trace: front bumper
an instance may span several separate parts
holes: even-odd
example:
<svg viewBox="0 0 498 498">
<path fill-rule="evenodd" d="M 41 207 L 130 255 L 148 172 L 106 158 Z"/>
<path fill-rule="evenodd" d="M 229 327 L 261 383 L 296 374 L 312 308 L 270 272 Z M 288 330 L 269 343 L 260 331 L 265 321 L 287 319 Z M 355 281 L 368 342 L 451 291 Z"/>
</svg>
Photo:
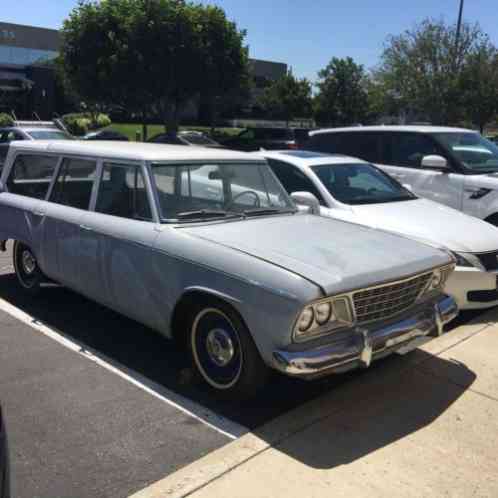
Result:
<svg viewBox="0 0 498 498">
<path fill-rule="evenodd" d="M 443 296 L 438 300 L 423 305 L 415 311 L 413 315 L 393 322 L 377 329 L 368 330 L 360 327 L 353 329 L 351 333 L 344 337 L 329 344 L 311 349 L 299 351 L 277 350 L 273 352 L 273 366 L 278 370 L 288 375 L 312 379 L 333 373 L 340 373 L 360 367 L 367 367 L 375 360 L 395 352 L 405 352 L 415 348 L 419 344 L 421 339 L 429 335 L 440 336 L 443 332 L 443 326 L 458 316 L 458 308 L 454 298 L 447 296 Z"/>
<path fill-rule="evenodd" d="M 497 282 L 498 272 L 485 271 L 475 268 L 457 266 L 455 270 L 449 277 L 445 287 L 445 292 L 453 297 L 456 301 L 459 309 L 480 309 L 489 308 L 498 305 L 498 293 Z"/>
</svg>

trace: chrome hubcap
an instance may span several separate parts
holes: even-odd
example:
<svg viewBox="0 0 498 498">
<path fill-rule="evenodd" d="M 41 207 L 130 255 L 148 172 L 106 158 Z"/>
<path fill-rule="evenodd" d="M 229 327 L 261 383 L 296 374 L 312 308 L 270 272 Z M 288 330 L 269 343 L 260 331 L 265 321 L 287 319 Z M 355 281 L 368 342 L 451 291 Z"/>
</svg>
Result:
<svg viewBox="0 0 498 498">
<path fill-rule="evenodd" d="M 221 329 L 214 329 L 208 333 L 206 340 L 206 349 L 211 360 L 217 365 L 221 367 L 226 366 L 232 359 L 235 353 L 233 343 L 228 333 Z"/>
<path fill-rule="evenodd" d="M 31 275 L 36 269 L 36 261 L 34 257 L 30 251 L 26 250 L 22 252 L 22 263 L 24 272 L 28 275 Z"/>
</svg>

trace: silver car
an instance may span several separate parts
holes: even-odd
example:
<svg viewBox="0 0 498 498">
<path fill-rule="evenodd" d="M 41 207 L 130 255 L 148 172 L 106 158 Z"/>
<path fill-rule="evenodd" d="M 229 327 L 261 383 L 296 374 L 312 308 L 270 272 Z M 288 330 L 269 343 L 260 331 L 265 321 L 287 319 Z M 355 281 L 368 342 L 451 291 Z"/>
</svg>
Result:
<svg viewBox="0 0 498 498">
<path fill-rule="evenodd" d="M 251 396 L 266 380 L 270 369 L 307 379 L 369 365 L 376 358 L 415 347 L 421 337 L 442 333 L 443 326 L 457 315 L 456 302 L 442 292 L 455 264 L 450 254 L 399 236 L 341 221 L 322 218 L 299 212 L 263 158 L 233 151 L 148 144 L 105 142 L 33 142 L 13 143 L 7 159 L 0 186 L 0 240 L 14 240 L 14 266 L 21 287 L 35 294 L 49 278 L 179 341 L 190 350 L 196 371 L 212 389 L 230 397 Z"/>
</svg>

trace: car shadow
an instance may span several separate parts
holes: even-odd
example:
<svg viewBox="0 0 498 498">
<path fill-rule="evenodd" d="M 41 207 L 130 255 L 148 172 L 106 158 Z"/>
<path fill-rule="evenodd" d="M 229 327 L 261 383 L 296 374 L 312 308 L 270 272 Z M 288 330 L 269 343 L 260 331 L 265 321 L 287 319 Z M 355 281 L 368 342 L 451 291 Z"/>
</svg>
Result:
<svg viewBox="0 0 498 498">
<path fill-rule="evenodd" d="M 14 273 L 0 274 L 0 297 L 31 316 L 36 321 L 56 330 L 65 337 L 79 344 L 82 349 L 112 361 L 114 366 L 122 367 L 199 404 L 250 429 L 255 429 L 284 413 L 351 381 L 374 376 L 373 371 L 397 361 L 396 356 L 374 364 L 370 369 L 308 382 L 275 374 L 266 388 L 253 401 L 246 403 L 227 403 L 205 390 L 192 373 L 188 355 L 173 343 L 152 330 L 115 312 L 62 287 L 46 288 L 36 297 L 29 296 L 19 287 Z"/>
<path fill-rule="evenodd" d="M 438 371 L 437 378 L 422 369 L 414 368 L 406 368 L 398 371 L 386 362 L 377 369 L 376 375 L 363 378 L 358 382 L 343 386 L 320 400 L 320 412 L 326 414 L 316 424 L 301 428 L 293 428 L 298 437 L 285 438 L 279 443 L 272 442 L 277 450 L 310 467 L 317 469 L 329 469 L 351 463 L 427 427 L 440 417 L 466 392 L 476 379 L 476 374 L 461 363 L 440 358 L 419 350 L 417 354 L 417 361 L 430 361 Z M 263 438 L 270 438 L 273 431 L 270 424 L 255 433 Z"/>
</svg>

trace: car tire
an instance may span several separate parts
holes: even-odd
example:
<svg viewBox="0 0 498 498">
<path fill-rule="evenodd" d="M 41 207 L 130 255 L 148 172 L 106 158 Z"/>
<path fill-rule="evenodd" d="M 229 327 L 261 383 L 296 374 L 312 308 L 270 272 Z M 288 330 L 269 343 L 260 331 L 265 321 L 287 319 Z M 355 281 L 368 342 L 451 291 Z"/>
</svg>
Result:
<svg viewBox="0 0 498 498">
<path fill-rule="evenodd" d="M 249 331 L 238 314 L 225 304 L 216 300 L 207 300 L 195 307 L 189 329 L 190 333 L 189 342 L 193 366 L 197 375 L 212 391 L 216 392 L 218 396 L 228 400 L 243 400 L 253 397 L 267 382 L 269 371 L 262 359 Z"/>
<path fill-rule="evenodd" d="M 35 256 L 30 247 L 18 241 L 15 240 L 13 250 L 13 262 L 14 268 L 18 282 L 22 289 L 30 294 L 35 295 L 39 293 L 41 288 L 40 285 L 44 280 L 44 276 L 39 267 Z"/>
</svg>

